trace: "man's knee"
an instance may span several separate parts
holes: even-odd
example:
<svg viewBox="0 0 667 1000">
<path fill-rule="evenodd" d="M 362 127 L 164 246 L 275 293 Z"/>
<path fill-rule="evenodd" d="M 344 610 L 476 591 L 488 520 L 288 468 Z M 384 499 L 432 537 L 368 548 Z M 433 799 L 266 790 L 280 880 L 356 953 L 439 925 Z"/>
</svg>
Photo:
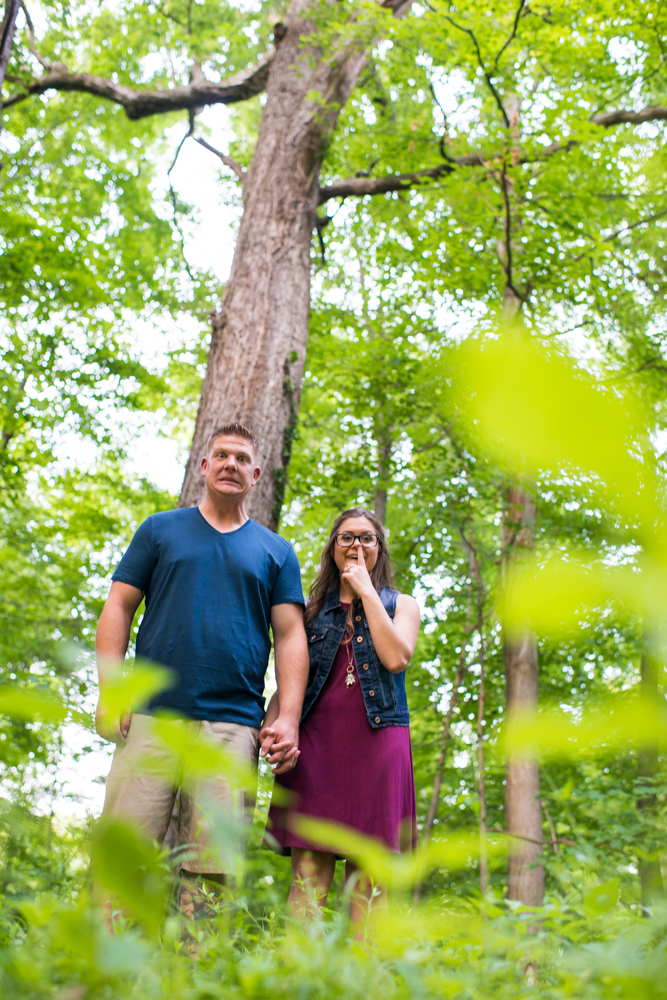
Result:
<svg viewBox="0 0 667 1000">
<path fill-rule="evenodd" d="M 182 870 L 181 879 L 178 891 L 178 903 L 181 913 L 188 919 L 192 920 L 213 918 L 218 914 L 220 906 L 223 901 L 223 896 L 221 891 L 226 885 L 226 875 L 219 873 L 193 873 Z"/>
</svg>

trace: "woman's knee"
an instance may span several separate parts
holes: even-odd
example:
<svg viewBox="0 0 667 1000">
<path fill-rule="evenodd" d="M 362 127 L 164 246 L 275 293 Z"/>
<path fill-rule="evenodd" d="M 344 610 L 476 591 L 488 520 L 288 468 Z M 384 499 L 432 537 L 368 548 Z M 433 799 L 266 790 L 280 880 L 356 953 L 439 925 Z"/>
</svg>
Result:
<svg viewBox="0 0 667 1000">
<path fill-rule="evenodd" d="M 315 883 L 319 885 L 323 885 L 332 881 L 335 870 L 335 856 L 325 852 L 303 850 L 292 848 L 292 872 L 293 880 L 305 883 Z"/>
</svg>

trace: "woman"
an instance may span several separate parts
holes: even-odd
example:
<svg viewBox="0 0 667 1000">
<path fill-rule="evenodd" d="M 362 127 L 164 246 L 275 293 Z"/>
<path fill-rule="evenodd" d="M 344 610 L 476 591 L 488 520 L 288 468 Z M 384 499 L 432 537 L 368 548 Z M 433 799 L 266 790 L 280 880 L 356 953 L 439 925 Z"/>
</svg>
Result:
<svg viewBox="0 0 667 1000">
<path fill-rule="evenodd" d="M 304 618 L 310 654 L 310 675 L 303 708 L 298 754 L 292 758 L 292 769 L 276 776 L 276 783 L 290 793 L 290 809 L 271 804 L 268 828 L 282 854 L 291 854 L 293 879 L 288 902 L 293 913 L 304 918 L 313 916 L 313 901 L 323 907 L 334 876 L 336 853 L 306 842 L 293 828 L 292 817 L 299 814 L 341 824 L 384 842 L 391 851 L 411 848 L 415 841 L 415 796 L 404 673 L 416 646 L 420 620 L 416 600 L 391 588 L 392 572 L 383 527 L 373 513 L 357 508 L 343 512 L 336 520 L 323 553 L 319 575 L 312 587 Z M 357 884 L 352 896 L 352 920 L 357 923 L 368 913 L 373 890 L 368 879 L 348 860 L 346 864 L 346 881 L 354 877 Z M 276 694 L 269 704 L 262 738 L 280 712 Z"/>
</svg>

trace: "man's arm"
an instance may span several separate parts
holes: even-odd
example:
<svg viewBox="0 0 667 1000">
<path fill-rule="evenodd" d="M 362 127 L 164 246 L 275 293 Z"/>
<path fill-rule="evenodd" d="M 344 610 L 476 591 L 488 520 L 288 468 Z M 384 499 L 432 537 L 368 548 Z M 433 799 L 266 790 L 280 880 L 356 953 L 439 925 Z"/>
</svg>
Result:
<svg viewBox="0 0 667 1000">
<path fill-rule="evenodd" d="M 269 753 L 268 762 L 277 765 L 274 769 L 276 774 L 291 769 L 298 757 L 298 732 L 302 706 L 309 674 L 309 655 L 303 621 L 303 606 L 295 604 L 277 604 L 271 608 L 271 621 L 274 639 L 275 670 L 278 690 L 269 707 L 265 724 L 260 734 L 262 755 Z"/>
<path fill-rule="evenodd" d="M 96 635 L 96 648 L 100 693 L 96 713 L 96 730 L 103 738 L 119 744 L 124 743 L 129 729 L 131 713 L 127 712 L 119 716 L 111 718 L 105 710 L 103 693 L 105 684 L 121 671 L 129 642 L 132 623 L 137 609 L 142 599 L 142 591 L 135 587 L 119 581 L 114 581 L 99 620 Z"/>
</svg>

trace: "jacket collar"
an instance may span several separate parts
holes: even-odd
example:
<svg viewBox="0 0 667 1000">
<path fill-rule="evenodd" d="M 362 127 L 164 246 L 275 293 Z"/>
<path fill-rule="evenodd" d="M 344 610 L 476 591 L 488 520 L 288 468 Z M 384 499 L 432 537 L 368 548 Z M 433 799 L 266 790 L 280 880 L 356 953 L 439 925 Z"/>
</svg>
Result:
<svg viewBox="0 0 667 1000">
<path fill-rule="evenodd" d="M 331 592 L 326 596 L 322 610 L 326 613 L 340 607 L 339 594 L 338 589 Z"/>
</svg>

